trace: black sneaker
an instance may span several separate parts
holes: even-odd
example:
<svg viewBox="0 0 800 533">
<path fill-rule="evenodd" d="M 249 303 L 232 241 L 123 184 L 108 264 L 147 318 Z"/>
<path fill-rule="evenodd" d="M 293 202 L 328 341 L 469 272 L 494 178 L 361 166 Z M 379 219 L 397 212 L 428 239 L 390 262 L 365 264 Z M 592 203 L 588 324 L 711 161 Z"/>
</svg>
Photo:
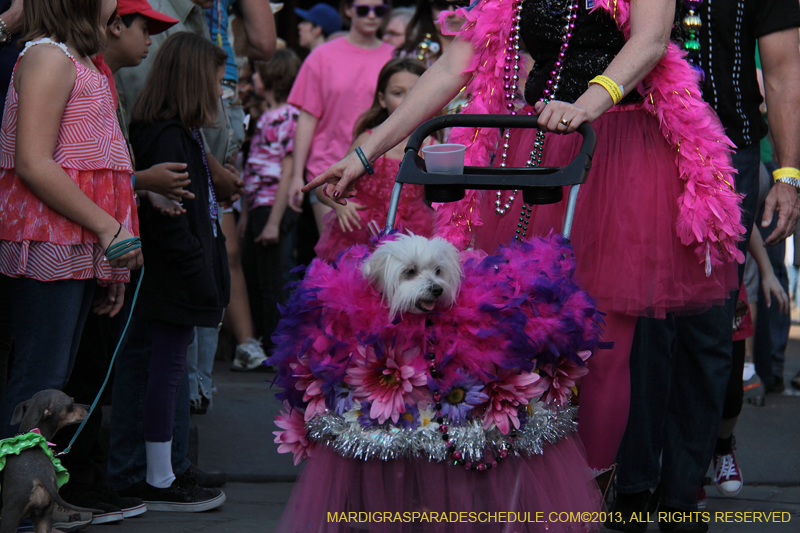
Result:
<svg viewBox="0 0 800 533">
<path fill-rule="evenodd" d="M 115 491 L 110 486 L 107 490 L 110 503 L 114 504 L 122 510 L 124 518 L 130 518 L 144 514 L 147 510 L 146 504 L 139 497 L 125 496 L 121 496 Z"/>
<path fill-rule="evenodd" d="M 201 470 L 192 464 L 178 477 L 178 478 L 186 482 L 197 485 L 204 488 L 215 488 L 222 487 L 227 481 L 228 477 L 227 473 L 221 472 L 206 472 Z"/>
<path fill-rule="evenodd" d="M 706 533 L 708 530 L 708 524 L 699 519 L 700 512 L 696 511 L 692 512 L 686 512 L 661 504 L 658 509 L 659 511 L 659 520 L 658 524 L 659 528 L 662 533 Z"/>
<path fill-rule="evenodd" d="M 162 489 L 151 486 L 145 482 L 141 490 L 141 498 L 145 503 L 148 510 L 155 511 L 180 512 L 200 512 L 220 508 L 225 502 L 226 498 L 225 493 L 218 489 L 208 489 L 202 488 L 195 484 L 186 482 L 176 479 L 170 487 Z"/>
<path fill-rule="evenodd" d="M 624 494 L 617 492 L 615 500 L 609 510 L 608 517 L 604 525 L 607 529 L 629 533 L 643 533 L 647 530 L 650 511 L 651 490 L 646 490 L 641 492 L 632 494 Z"/>
<path fill-rule="evenodd" d="M 92 524 L 100 524 L 120 522 L 124 520 L 124 515 L 121 509 L 117 506 L 111 503 L 105 492 L 93 485 L 74 484 L 74 485 L 67 484 L 58 492 L 66 503 L 83 508 L 95 509 L 101 512 L 92 512 Z"/>
</svg>

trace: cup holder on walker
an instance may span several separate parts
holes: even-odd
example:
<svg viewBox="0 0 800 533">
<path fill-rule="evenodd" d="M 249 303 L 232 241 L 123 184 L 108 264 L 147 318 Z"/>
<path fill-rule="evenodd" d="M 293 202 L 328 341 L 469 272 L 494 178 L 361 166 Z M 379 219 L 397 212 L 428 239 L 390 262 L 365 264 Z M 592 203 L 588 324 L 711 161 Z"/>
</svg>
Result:
<svg viewBox="0 0 800 533">
<path fill-rule="evenodd" d="M 431 203 L 446 203 L 460 201 L 465 197 L 465 189 L 461 187 L 456 187 L 444 185 L 424 185 L 424 196 L 426 200 Z"/>
<path fill-rule="evenodd" d="M 501 190 L 516 190 L 522 193 L 524 202 L 530 205 L 554 204 L 563 200 L 563 187 L 584 184 L 587 178 L 596 144 L 595 132 L 588 123 L 581 124 L 577 131 L 583 138 L 579 151 L 572 161 L 563 167 L 489 167 L 463 166 L 463 172 L 456 174 L 429 172 L 419 154 L 423 141 L 437 131 L 457 127 L 500 129 L 538 128 L 538 116 L 484 115 L 461 114 L 437 117 L 422 124 L 409 138 L 392 193 L 387 219 L 386 231 L 393 229 L 403 184 L 424 185 L 426 200 L 432 203 L 445 203 L 458 201 L 464 198 L 466 189 Z M 568 213 L 570 217 L 574 207 L 578 186 L 571 189 Z"/>
<path fill-rule="evenodd" d="M 557 203 L 563 200 L 563 186 L 556 186 L 554 187 L 527 187 L 522 190 L 524 203 L 531 205 L 540 205 Z"/>
</svg>

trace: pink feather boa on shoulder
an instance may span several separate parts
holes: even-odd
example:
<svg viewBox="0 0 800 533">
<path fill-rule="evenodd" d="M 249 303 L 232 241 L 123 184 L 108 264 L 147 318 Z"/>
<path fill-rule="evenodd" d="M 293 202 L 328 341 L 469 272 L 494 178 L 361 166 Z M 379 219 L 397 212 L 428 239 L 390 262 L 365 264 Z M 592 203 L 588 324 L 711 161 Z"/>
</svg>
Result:
<svg viewBox="0 0 800 533">
<path fill-rule="evenodd" d="M 675 228 L 684 246 L 693 246 L 699 262 L 704 264 L 708 274 L 712 267 L 732 261 L 742 262 L 745 258 L 737 246 L 745 231 L 740 221 L 741 196 L 735 191 L 730 155 L 733 145 L 727 137 L 717 116 L 700 95 L 698 76 L 684 58 L 684 53 L 672 42 L 665 56 L 647 76 L 638 88 L 645 100 L 645 108 L 658 118 L 661 130 L 668 143 L 675 148 L 675 161 L 686 188 L 679 198 L 679 214 Z M 473 76 L 467 88 L 472 98 L 462 113 L 483 114 L 497 114 L 505 112 L 502 85 L 505 47 L 510 35 L 514 4 L 512 0 L 481 0 L 472 10 L 460 9 L 457 13 L 467 20 L 458 36 L 472 43 L 476 53 L 467 71 Z M 471 245 L 473 227 L 482 225 L 479 191 L 468 191 L 464 201 L 437 206 L 435 223 L 438 234 L 463 250 Z M 496 130 L 478 131 L 474 128 L 453 129 L 449 141 L 468 146 L 465 165 L 486 166 L 489 162 L 489 155 L 496 150 L 499 135 Z M 627 39 L 630 34 L 630 0 L 600 0 L 597 9 L 604 9 L 610 13 Z"/>
</svg>

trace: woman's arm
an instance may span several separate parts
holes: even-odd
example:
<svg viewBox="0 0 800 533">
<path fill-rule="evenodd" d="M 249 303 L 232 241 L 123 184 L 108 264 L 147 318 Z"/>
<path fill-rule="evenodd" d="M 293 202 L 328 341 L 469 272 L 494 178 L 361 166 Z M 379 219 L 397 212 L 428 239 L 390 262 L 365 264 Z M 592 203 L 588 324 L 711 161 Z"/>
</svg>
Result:
<svg viewBox="0 0 800 533">
<path fill-rule="evenodd" d="M 675 14 L 675 0 L 637 0 L 631 3 L 630 38 L 603 73 L 621 87 L 625 96 L 633 90 L 665 55 Z M 565 133 L 573 132 L 584 122 L 592 122 L 615 104 L 607 90 L 598 84 L 591 84 L 588 88 L 578 99 L 574 105 L 555 100 L 546 105 L 540 102 L 535 105 L 536 112 L 540 114 L 539 122 L 546 131 Z M 560 123 L 562 119 L 569 123 L 568 128 Z"/>
<path fill-rule="evenodd" d="M 307 192 L 304 186 L 305 181 L 304 178 L 305 167 L 310 149 L 312 140 L 319 120 L 313 115 L 302 109 L 296 127 L 294 139 L 292 178 L 288 193 L 288 204 L 290 208 L 298 212 L 302 212 L 303 193 Z"/>
<path fill-rule="evenodd" d="M 243 24 L 247 40 L 247 55 L 250 60 L 259 60 L 268 61 L 273 57 L 276 47 L 276 33 L 274 17 L 268 0 L 240 0 L 240 5 L 243 17 Z"/>
<path fill-rule="evenodd" d="M 117 221 L 85 195 L 53 158 L 63 113 L 76 78 L 76 72 L 73 62 L 56 46 L 40 45 L 28 50 L 15 72 L 15 87 L 19 96 L 16 148 L 16 173 L 38 198 L 63 216 L 95 233 L 99 244 L 105 251 L 121 226 Z M 111 267 L 139 268 L 143 263 L 141 250 L 136 250 L 110 262 Z M 122 228 L 116 242 L 134 237 L 126 228 Z"/>
<path fill-rule="evenodd" d="M 456 38 L 440 59 L 429 68 L 417 82 L 398 108 L 382 125 L 375 129 L 369 138 L 361 147 L 369 161 L 374 161 L 411 134 L 416 127 L 442 109 L 467 83 L 469 76 L 464 74 L 472 59 L 474 52 L 470 43 Z M 308 192 L 324 183 L 335 184 L 335 189 L 331 192 L 335 201 L 342 204 L 346 203 L 343 198 L 354 196 L 353 182 L 364 174 L 364 167 L 356 155 L 352 153 L 302 188 L 302 192 Z"/>
</svg>

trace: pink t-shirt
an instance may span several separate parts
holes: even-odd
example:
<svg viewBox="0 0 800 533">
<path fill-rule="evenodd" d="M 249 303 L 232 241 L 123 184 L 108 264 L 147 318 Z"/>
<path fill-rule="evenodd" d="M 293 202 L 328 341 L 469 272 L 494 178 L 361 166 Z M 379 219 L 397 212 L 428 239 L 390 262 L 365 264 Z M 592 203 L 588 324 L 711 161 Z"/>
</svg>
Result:
<svg viewBox="0 0 800 533">
<path fill-rule="evenodd" d="M 318 121 L 306 163 L 306 167 L 313 178 L 344 157 L 353 140 L 353 129 L 359 116 L 371 106 L 380 70 L 392 58 L 394 47 L 384 43 L 376 49 L 362 49 L 349 42 L 345 36 L 315 48 L 303 63 L 288 99 L 289 103 L 313 115 Z"/>
</svg>

